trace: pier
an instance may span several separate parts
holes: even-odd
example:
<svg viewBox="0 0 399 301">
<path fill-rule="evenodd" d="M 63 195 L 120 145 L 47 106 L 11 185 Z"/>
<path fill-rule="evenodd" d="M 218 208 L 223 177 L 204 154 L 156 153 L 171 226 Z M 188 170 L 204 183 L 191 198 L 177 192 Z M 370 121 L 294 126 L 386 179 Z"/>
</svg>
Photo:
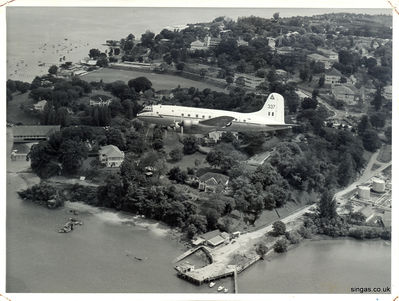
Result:
<svg viewBox="0 0 399 301">
<path fill-rule="evenodd" d="M 213 257 L 210 250 L 204 246 L 199 246 L 199 247 L 192 249 L 189 250 L 185 252 L 179 256 L 174 260 L 173 261 L 174 264 L 193 254 L 199 250 L 203 250 L 210 262 L 211 263 L 213 263 Z"/>
</svg>

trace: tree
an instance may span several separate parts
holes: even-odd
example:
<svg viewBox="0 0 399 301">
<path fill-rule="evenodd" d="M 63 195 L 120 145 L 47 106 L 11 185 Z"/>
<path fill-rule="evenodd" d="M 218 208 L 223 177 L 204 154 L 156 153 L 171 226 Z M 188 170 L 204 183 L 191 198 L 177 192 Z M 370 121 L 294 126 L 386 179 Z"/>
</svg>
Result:
<svg viewBox="0 0 399 301">
<path fill-rule="evenodd" d="M 316 109 L 318 104 L 318 102 L 317 98 L 313 98 L 305 97 L 303 100 L 301 105 L 303 109 Z"/>
<path fill-rule="evenodd" d="M 52 65 L 48 70 L 48 73 L 52 75 L 56 75 L 58 71 L 58 67 L 56 65 Z"/>
<path fill-rule="evenodd" d="M 377 88 L 377 91 L 375 95 L 373 101 L 372 99 L 371 103 L 374 107 L 376 111 L 379 111 L 381 109 L 383 101 L 383 96 L 381 94 L 381 88 Z"/>
<path fill-rule="evenodd" d="M 97 59 L 101 54 L 100 50 L 96 49 L 90 49 L 89 53 L 89 57 L 93 59 Z"/>
<path fill-rule="evenodd" d="M 288 242 L 286 238 L 281 238 L 283 239 L 280 239 L 274 244 L 273 248 L 276 253 L 283 253 L 287 251 L 288 246 Z"/>
<path fill-rule="evenodd" d="M 364 132 L 369 129 L 371 128 L 371 124 L 367 115 L 363 115 L 360 120 L 360 121 L 357 126 L 357 131 L 359 135 L 359 136 L 363 136 Z"/>
<path fill-rule="evenodd" d="M 319 217 L 329 219 L 333 219 L 337 216 L 336 207 L 336 202 L 333 194 L 331 191 L 327 190 L 322 195 L 320 201 L 318 204 Z"/>
<path fill-rule="evenodd" d="M 263 259 L 265 254 L 268 252 L 268 247 L 262 242 L 258 244 L 256 248 L 256 253 Z"/>
<path fill-rule="evenodd" d="M 372 129 L 369 129 L 365 131 L 363 135 L 363 145 L 366 150 L 371 152 L 375 152 L 380 146 L 381 148 L 381 142 L 376 131 Z"/>
<path fill-rule="evenodd" d="M 143 34 L 142 34 L 141 38 L 141 42 L 142 46 L 150 48 L 154 45 L 154 41 L 153 39 L 155 35 L 154 33 L 148 30 Z"/>
<path fill-rule="evenodd" d="M 325 83 L 325 75 L 323 74 L 324 75 L 320 76 L 318 84 L 319 87 L 323 87 Z"/>
<path fill-rule="evenodd" d="M 183 153 L 181 148 L 176 148 L 172 149 L 169 153 L 169 155 L 171 159 L 173 162 L 177 162 L 181 160 L 183 157 Z"/>
<path fill-rule="evenodd" d="M 102 57 L 98 59 L 96 65 L 100 67 L 107 67 L 108 65 L 108 59 L 106 57 Z"/>
<path fill-rule="evenodd" d="M 379 128 L 383 128 L 385 125 L 385 116 L 384 114 L 379 112 L 380 113 L 375 113 L 370 116 L 370 122 L 374 127 Z"/>
<path fill-rule="evenodd" d="M 180 62 L 176 64 L 176 69 L 179 71 L 183 71 L 185 66 L 186 65 L 182 62 Z"/>
<path fill-rule="evenodd" d="M 286 231 L 286 226 L 284 222 L 280 221 L 276 221 L 275 223 L 274 221 L 272 228 L 273 226 L 273 232 L 275 236 L 284 235 Z"/>
<path fill-rule="evenodd" d="M 229 85 L 233 83 L 234 82 L 234 78 L 231 76 L 226 76 L 226 78 L 225 79 L 227 84 Z"/>
<path fill-rule="evenodd" d="M 305 66 L 304 67 L 300 69 L 300 72 L 299 76 L 302 81 L 304 81 L 308 80 L 311 75 L 311 73 L 309 68 L 307 65 Z"/>
<path fill-rule="evenodd" d="M 187 179 L 187 172 L 183 171 L 178 167 L 174 167 L 168 172 L 168 176 L 170 180 L 175 181 L 178 183 L 184 184 Z"/>
<path fill-rule="evenodd" d="M 170 54 L 171 53 L 167 53 L 163 56 L 163 60 L 169 65 L 173 62 L 172 58 Z"/>
<path fill-rule="evenodd" d="M 59 172 L 60 168 L 59 168 L 56 156 L 58 152 L 50 145 L 48 141 L 44 141 L 37 144 L 35 144 L 31 147 L 30 151 L 27 156 L 27 159 L 30 159 L 31 165 L 32 170 L 41 178 L 48 178 L 55 175 Z"/>
<path fill-rule="evenodd" d="M 355 171 L 352 156 L 348 153 L 346 153 L 343 158 L 340 164 L 339 164 L 337 172 L 338 182 L 341 186 L 346 186 L 354 176 L 355 175 Z"/>
<path fill-rule="evenodd" d="M 60 161 L 62 165 L 62 170 L 67 174 L 72 174 L 76 173 L 82 164 L 84 159 L 86 159 L 88 154 L 88 150 L 84 143 L 80 141 L 72 140 L 65 140 L 60 146 L 59 150 L 60 156 Z"/>
<path fill-rule="evenodd" d="M 392 127 L 390 126 L 386 128 L 384 132 L 385 136 L 387 140 L 387 143 L 390 144 L 392 143 Z"/>
<path fill-rule="evenodd" d="M 186 155 L 195 153 L 198 149 L 198 145 L 197 140 L 194 136 L 189 136 L 191 137 L 185 137 L 183 140 L 183 153 L 186 154 Z"/>
<path fill-rule="evenodd" d="M 237 78 L 235 82 L 236 84 L 237 85 L 242 87 L 245 86 L 245 81 L 244 77 L 241 76 Z"/>
<path fill-rule="evenodd" d="M 132 88 L 137 92 L 143 92 L 149 89 L 151 89 L 152 85 L 152 82 L 145 77 L 137 77 L 137 78 L 129 80 L 128 82 L 128 86 L 131 88 Z"/>
<path fill-rule="evenodd" d="M 97 197 L 99 201 L 98 205 L 106 207 L 111 208 L 121 209 L 123 202 L 123 191 L 124 191 L 121 177 L 118 175 L 114 175 L 112 174 L 107 177 L 104 184 L 97 188 Z"/>
</svg>

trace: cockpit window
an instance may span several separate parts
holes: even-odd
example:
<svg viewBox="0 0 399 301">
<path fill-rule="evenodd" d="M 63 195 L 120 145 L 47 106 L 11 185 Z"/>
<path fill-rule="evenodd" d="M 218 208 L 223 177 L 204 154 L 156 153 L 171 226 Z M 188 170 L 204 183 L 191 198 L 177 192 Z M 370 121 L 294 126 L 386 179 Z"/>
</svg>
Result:
<svg viewBox="0 0 399 301">
<path fill-rule="evenodd" d="M 141 112 L 141 113 L 148 112 L 152 112 L 152 106 L 145 106 Z"/>
</svg>

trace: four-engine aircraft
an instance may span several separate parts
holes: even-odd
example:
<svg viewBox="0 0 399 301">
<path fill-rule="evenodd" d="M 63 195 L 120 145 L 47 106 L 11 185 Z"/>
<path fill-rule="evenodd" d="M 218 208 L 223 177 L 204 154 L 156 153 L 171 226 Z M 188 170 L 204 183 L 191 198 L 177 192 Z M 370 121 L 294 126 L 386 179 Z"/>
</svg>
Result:
<svg viewBox="0 0 399 301">
<path fill-rule="evenodd" d="M 170 127 L 176 129 L 184 130 L 188 129 L 192 132 L 205 133 L 217 130 L 239 132 L 246 132 L 261 131 L 263 132 L 281 130 L 291 128 L 295 124 L 286 124 L 284 118 L 284 100 L 283 96 L 277 93 L 271 93 L 268 97 L 262 109 L 256 112 L 248 113 L 242 113 L 230 111 L 182 106 L 168 105 L 155 105 L 147 106 L 137 115 L 139 119 L 146 122 Z"/>
</svg>

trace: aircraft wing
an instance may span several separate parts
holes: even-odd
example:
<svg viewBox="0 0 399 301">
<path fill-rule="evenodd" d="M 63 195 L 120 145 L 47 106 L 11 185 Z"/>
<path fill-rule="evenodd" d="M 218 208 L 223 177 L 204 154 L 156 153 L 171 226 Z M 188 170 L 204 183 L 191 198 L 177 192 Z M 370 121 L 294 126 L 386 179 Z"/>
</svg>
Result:
<svg viewBox="0 0 399 301">
<path fill-rule="evenodd" d="M 199 122 L 199 124 L 207 126 L 220 127 L 225 127 L 230 125 L 231 123 L 235 118 L 230 116 L 219 116 L 221 117 L 217 117 L 205 120 Z"/>
</svg>

